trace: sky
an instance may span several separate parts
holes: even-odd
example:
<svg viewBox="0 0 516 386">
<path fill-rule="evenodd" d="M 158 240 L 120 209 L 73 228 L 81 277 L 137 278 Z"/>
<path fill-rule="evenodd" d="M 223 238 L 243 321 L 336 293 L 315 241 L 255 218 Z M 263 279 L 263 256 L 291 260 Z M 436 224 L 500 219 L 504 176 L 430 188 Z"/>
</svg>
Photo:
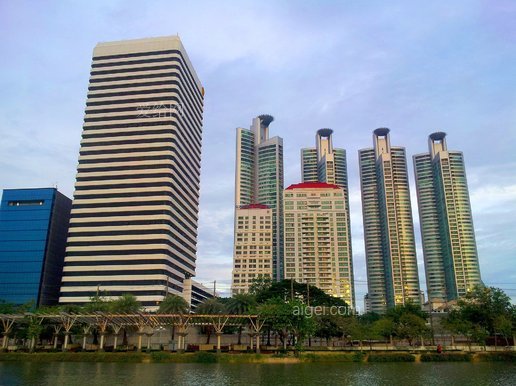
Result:
<svg viewBox="0 0 516 386">
<path fill-rule="evenodd" d="M 447 132 L 448 149 L 464 151 L 482 276 L 485 284 L 502 288 L 516 301 L 516 157 L 516 21 L 516 2 L 508 0 L 474 1 L 226 1 L 0 1 L 0 188 L 57 186 L 66 195 L 72 198 L 93 47 L 99 42 L 179 34 L 205 90 L 197 278 L 211 287 L 216 279 L 217 289 L 227 296 L 231 280 L 234 202 L 235 128 L 249 127 L 254 116 L 268 112 L 276 118 L 270 127 L 271 136 L 282 136 L 284 143 L 285 187 L 300 180 L 300 148 L 314 146 L 316 129 L 327 127 L 334 129 L 334 146 L 347 150 L 356 295 L 359 307 L 367 290 L 357 149 L 372 147 L 372 131 L 379 127 L 391 128 L 391 145 L 407 147 L 421 287 L 425 289 L 424 268 L 411 155 L 427 151 L 427 135 L 436 131 Z"/>
</svg>

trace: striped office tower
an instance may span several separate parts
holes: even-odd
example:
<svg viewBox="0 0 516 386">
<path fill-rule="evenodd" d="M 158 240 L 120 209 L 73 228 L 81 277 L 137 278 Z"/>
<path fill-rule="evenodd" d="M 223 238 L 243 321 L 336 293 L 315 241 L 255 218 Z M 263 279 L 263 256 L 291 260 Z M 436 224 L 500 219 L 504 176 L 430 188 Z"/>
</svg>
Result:
<svg viewBox="0 0 516 386">
<path fill-rule="evenodd" d="M 60 297 L 60 303 L 87 303 L 97 292 L 109 298 L 132 292 L 147 308 L 153 308 L 169 293 L 182 294 L 184 279 L 193 276 L 195 272 L 203 105 L 203 88 L 179 38 L 174 36 L 97 44 L 94 50 L 75 189 Z"/>
</svg>

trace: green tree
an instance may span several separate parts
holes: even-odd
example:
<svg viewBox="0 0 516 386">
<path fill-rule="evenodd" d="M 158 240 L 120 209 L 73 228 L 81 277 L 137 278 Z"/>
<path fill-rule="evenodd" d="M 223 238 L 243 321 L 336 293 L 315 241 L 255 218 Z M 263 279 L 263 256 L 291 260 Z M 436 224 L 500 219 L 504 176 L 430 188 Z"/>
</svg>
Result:
<svg viewBox="0 0 516 386">
<path fill-rule="evenodd" d="M 165 298 L 160 304 L 157 312 L 160 314 L 178 314 L 180 315 L 189 313 L 189 304 L 185 301 L 183 297 L 173 294 L 168 294 Z M 171 339 L 174 340 L 175 338 L 175 326 L 176 325 L 172 324 L 171 329 Z"/>
<path fill-rule="evenodd" d="M 273 298 L 262 304 L 257 308 L 258 315 L 266 320 L 266 322 L 269 328 L 277 333 L 282 343 L 284 350 L 286 350 L 288 336 L 290 329 L 293 310 L 285 301 L 280 298 Z"/>
<path fill-rule="evenodd" d="M 88 313 L 103 312 L 109 312 L 110 308 L 110 302 L 106 297 L 101 295 L 102 294 L 97 294 L 94 296 L 90 297 L 90 302 L 85 304 L 83 307 L 84 312 Z"/>
<path fill-rule="evenodd" d="M 495 336 L 495 334 L 500 333 L 504 336 L 509 336 L 509 320 L 511 325 L 511 333 L 514 333 L 516 322 L 514 307 L 511 303 L 510 299 L 502 290 L 492 287 L 477 286 L 457 301 L 457 306 L 448 312 L 447 316 L 443 321 L 443 326 L 453 334 L 460 334 L 468 337 L 468 346 L 473 341 L 485 345 L 485 339 L 489 336 Z"/>
<path fill-rule="evenodd" d="M 228 300 L 228 302 L 226 306 L 229 313 L 241 315 L 248 314 L 256 308 L 257 304 L 255 295 L 249 294 L 243 294 L 236 294 Z M 242 328 L 241 324 L 238 328 L 238 345 L 242 344 L 241 343 L 241 338 L 243 326 Z"/>
<path fill-rule="evenodd" d="M 414 339 L 421 338 L 428 336 L 430 329 L 426 325 L 426 320 L 417 315 L 410 313 L 406 313 L 401 315 L 396 325 L 395 331 L 397 336 L 401 339 L 406 339 L 411 347 Z"/>
<path fill-rule="evenodd" d="M 113 313 L 120 313 L 133 314 L 139 312 L 142 306 L 141 304 L 133 294 L 128 294 L 123 295 L 118 298 L 108 302 L 108 310 Z"/>
<path fill-rule="evenodd" d="M 390 318 L 384 317 L 377 320 L 373 323 L 372 328 L 375 334 L 389 341 L 389 344 L 392 345 L 393 343 L 393 336 L 395 333 L 395 326 L 393 320 Z"/>
<path fill-rule="evenodd" d="M 197 306 L 196 311 L 195 309 L 196 314 L 204 315 L 227 314 L 226 308 L 222 302 L 217 298 L 208 298 Z M 211 336 L 213 333 L 214 329 L 212 325 L 206 325 L 205 327 L 201 328 L 207 336 L 206 344 L 209 344 Z"/>
<path fill-rule="evenodd" d="M 314 336 L 318 337 L 326 340 L 326 344 L 329 345 L 330 339 L 340 337 L 342 336 L 342 332 L 340 328 L 340 320 L 339 320 L 342 316 L 324 313 L 323 315 L 318 315 L 314 316 L 315 325 L 316 325 Z"/>
<path fill-rule="evenodd" d="M 184 314 L 189 312 L 189 304 L 185 301 L 183 297 L 174 294 L 170 294 L 166 296 L 159 306 L 158 311 L 159 314 Z"/>
<path fill-rule="evenodd" d="M 263 275 L 259 275 L 258 277 L 254 278 L 251 282 L 249 289 L 249 293 L 256 296 L 258 294 L 262 292 L 266 291 L 271 287 L 273 282 L 271 278 L 269 276 Z"/>
<path fill-rule="evenodd" d="M 494 324 L 495 333 L 501 335 L 505 340 L 507 346 L 509 346 L 509 338 L 512 337 L 513 331 L 513 323 L 510 317 L 506 315 L 499 315 L 495 317 Z M 495 337 L 495 345 L 496 343 L 496 335 Z"/>
</svg>

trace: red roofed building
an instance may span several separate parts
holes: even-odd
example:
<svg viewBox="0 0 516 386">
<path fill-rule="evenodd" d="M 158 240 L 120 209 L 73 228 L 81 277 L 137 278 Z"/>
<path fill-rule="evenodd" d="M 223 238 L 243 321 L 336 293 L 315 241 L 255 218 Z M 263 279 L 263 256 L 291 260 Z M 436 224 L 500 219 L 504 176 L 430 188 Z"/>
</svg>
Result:
<svg viewBox="0 0 516 386">
<path fill-rule="evenodd" d="M 290 185 L 286 190 L 301 189 L 341 189 L 337 185 L 320 182 L 301 182 L 303 183 L 294 184 Z"/>
<path fill-rule="evenodd" d="M 285 278 L 316 286 L 330 295 L 343 299 L 353 311 L 355 307 L 354 285 L 351 242 L 349 235 L 349 219 L 344 198 L 344 190 L 337 185 L 318 182 L 304 182 L 289 186 L 284 192 L 284 266 Z"/>
</svg>

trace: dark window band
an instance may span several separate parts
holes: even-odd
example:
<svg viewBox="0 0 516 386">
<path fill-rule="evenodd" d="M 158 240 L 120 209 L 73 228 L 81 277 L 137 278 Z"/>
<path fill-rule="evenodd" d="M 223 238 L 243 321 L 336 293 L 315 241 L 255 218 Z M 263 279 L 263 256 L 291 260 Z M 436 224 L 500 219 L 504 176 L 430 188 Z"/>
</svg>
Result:
<svg viewBox="0 0 516 386">
<path fill-rule="evenodd" d="M 184 275 L 189 275 L 189 273 L 172 262 L 166 259 L 139 259 L 137 260 L 113 260 L 91 261 L 67 261 L 65 266 L 84 267 L 99 266 L 114 265 L 112 266 L 121 265 L 126 266 L 148 264 L 163 264 L 168 266 Z M 166 271 L 168 275 L 172 275 L 170 272 Z"/>
<path fill-rule="evenodd" d="M 93 59 L 94 61 L 101 60 L 105 60 L 116 59 L 136 57 L 147 56 L 157 55 L 170 54 L 179 54 L 182 58 L 182 53 L 178 50 L 163 50 L 159 51 L 152 51 L 132 53 L 122 54 L 110 55 L 98 56 L 94 56 Z"/>
<path fill-rule="evenodd" d="M 92 251 L 67 251 L 66 255 L 71 257 L 76 256 L 105 256 L 106 254 L 113 255 L 121 256 L 126 255 L 135 255 L 133 254 L 142 255 L 149 255 L 162 254 L 170 256 L 174 259 L 178 259 L 179 257 L 175 255 L 172 255 L 172 251 L 165 249 L 134 249 L 132 250 L 126 250 Z M 191 265 L 187 261 L 183 260 L 180 262 L 192 270 L 195 270 L 195 266 Z M 183 254 L 180 258 L 186 257 L 189 260 L 195 263 L 195 258 L 191 258 L 191 257 Z M 65 262 L 66 267 L 68 263 Z"/>
<path fill-rule="evenodd" d="M 174 54 L 178 54 L 181 58 L 183 64 L 188 71 L 188 75 L 191 81 L 195 84 L 194 78 L 185 62 L 185 59 L 181 51 L 177 50 L 164 50 L 160 51 L 151 51 L 143 53 L 135 53 L 101 56 L 93 57 L 93 63 L 92 68 L 109 67 L 109 64 L 113 64 L 110 66 L 119 65 L 134 64 L 138 64 L 138 61 L 132 61 L 118 62 L 117 64 L 107 63 L 98 63 L 98 61 L 116 59 L 133 58 L 146 56 L 150 56 L 148 62 L 157 62 L 161 61 L 160 58 L 152 58 L 152 56 L 161 55 Z M 200 94 L 199 90 L 197 90 L 199 93 Z M 170 59 L 170 57 L 166 59 Z"/>
<path fill-rule="evenodd" d="M 132 68 L 117 69 L 101 70 L 95 70 L 90 72 L 90 76 L 101 75 L 106 75 L 123 73 L 130 72 L 135 72 L 152 71 L 163 70 L 177 68 L 179 67 L 176 65 L 160 65 L 156 66 L 151 66 Z M 179 61 L 175 58 L 170 58 L 170 61 Z"/>
</svg>

